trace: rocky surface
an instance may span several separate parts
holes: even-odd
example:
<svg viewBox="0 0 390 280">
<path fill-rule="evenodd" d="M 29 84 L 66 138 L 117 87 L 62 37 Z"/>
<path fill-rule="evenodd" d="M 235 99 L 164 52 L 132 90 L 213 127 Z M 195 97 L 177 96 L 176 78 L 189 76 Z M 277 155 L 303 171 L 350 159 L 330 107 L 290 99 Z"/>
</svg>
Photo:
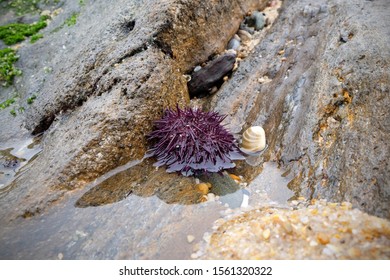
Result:
<svg viewBox="0 0 390 280">
<path fill-rule="evenodd" d="M 146 136 L 151 130 L 153 120 L 158 119 L 165 108 L 188 103 L 189 97 L 184 74 L 195 65 L 205 61 L 210 56 L 223 50 L 229 39 L 237 29 L 245 13 L 251 9 L 264 7 L 265 2 L 251 1 L 224 1 L 218 4 L 208 1 L 126 1 L 122 0 L 107 10 L 105 1 L 95 1 L 81 10 L 76 24 L 71 28 L 54 31 L 77 9 L 71 5 L 63 7 L 64 12 L 54 18 L 47 31 L 50 36 L 20 50 L 20 61 L 24 74 L 16 87 L 25 91 L 26 96 L 39 92 L 34 104 L 27 109 L 24 120 L 27 128 L 34 134 L 44 132 L 43 150 L 39 157 L 14 184 L 18 190 L 8 195 L 20 199 L 30 197 L 22 203 L 30 214 L 45 207 L 48 202 L 57 199 L 66 190 L 82 186 L 106 172 L 129 161 L 142 158 L 146 150 Z M 14 213 L 14 206 L 10 205 L 9 211 Z"/>
<path fill-rule="evenodd" d="M 268 33 L 241 64 L 229 83 L 224 84 L 219 92 L 208 101 L 208 107 L 228 115 L 227 121 L 232 132 L 241 133 L 251 125 L 262 125 L 265 129 L 269 146 L 265 158 L 271 158 L 290 171 L 294 177 L 289 186 L 296 192 L 308 198 L 326 198 L 332 201 L 348 201 L 363 211 L 386 218 L 390 217 L 389 199 L 390 195 L 389 136 L 389 85 L 390 78 L 389 65 L 390 61 L 388 23 L 389 4 L 384 1 L 319 1 L 314 4 L 310 1 L 286 1 L 277 20 Z M 247 174 L 248 180 L 257 174 L 244 166 L 242 172 Z"/>
<path fill-rule="evenodd" d="M 308 199 L 324 198 L 332 202 L 349 201 L 352 206 L 376 216 L 389 218 L 389 152 L 390 126 L 389 110 L 390 58 L 388 29 L 390 8 L 386 0 L 370 1 L 326 1 L 290 0 L 283 3 L 276 21 L 269 25 L 270 18 L 276 19 L 276 9 L 264 11 L 267 25 L 261 30 L 252 34 L 239 29 L 248 11 L 263 10 L 269 1 L 131 0 L 117 0 L 107 9 L 107 1 L 91 1 L 82 7 L 75 1 L 65 1 L 44 32 L 44 38 L 31 45 L 24 43 L 17 47 L 20 57 L 17 65 L 24 73 L 16 78 L 14 88 L 1 89 L 2 100 L 17 90 L 20 105 L 35 93 L 38 98 L 25 111 L 12 118 L 8 109 L 0 110 L 1 150 L 6 150 L 17 137 L 25 136 L 25 127 L 40 138 L 42 151 L 20 170 L 13 182 L 0 190 L 0 258 L 73 258 L 118 259 L 189 258 L 192 250 L 185 237 L 191 235 L 198 241 L 224 208 L 215 201 L 204 203 L 205 195 L 194 178 L 183 178 L 152 167 L 150 162 L 141 160 L 147 148 L 146 135 L 151 130 L 152 122 L 160 117 L 164 108 L 188 103 L 227 114 L 226 125 L 233 132 L 239 134 L 252 125 L 261 125 L 266 131 L 268 148 L 261 156 L 239 163 L 233 173 L 241 176 L 245 182 L 254 182 L 248 202 L 253 207 L 271 202 L 257 192 L 261 188 L 268 188 L 276 206 L 284 205 L 291 195 L 285 184 L 298 195 Z M 237 50 L 238 67 L 215 95 L 206 98 L 189 100 L 186 76 L 198 65 L 223 52 L 236 32 L 241 40 Z M 337 258 L 388 258 L 388 224 L 380 219 L 384 227 L 379 228 L 370 245 L 378 249 L 379 256 L 363 250 L 331 256 Z M 292 235 L 309 254 L 285 255 L 292 258 L 323 258 L 323 251 L 311 251 L 310 243 Z M 356 213 L 374 233 L 378 219 L 349 208 L 347 214 Z M 283 172 L 282 177 L 275 168 L 267 172 L 267 161 L 276 162 Z M 78 17 L 75 26 L 65 26 L 63 22 L 76 13 Z M 276 176 L 277 180 L 257 181 L 264 173 Z M 227 257 L 214 248 L 209 253 L 208 257 Z M 253 223 L 264 223 L 257 214 L 248 214 Z M 309 220 L 316 219 L 309 210 L 302 210 Z M 240 230 L 241 225 L 233 220 L 231 230 Z M 347 222 L 352 231 L 355 226 L 352 215 Z M 280 214 L 290 218 L 291 210 L 281 210 Z M 214 242 L 223 244 L 224 240 L 217 233 Z M 347 244 L 355 244 L 356 240 L 346 235 Z M 278 5 L 280 1 L 270 1 L 270 8 Z M 249 248 L 258 241 L 245 243 Z M 336 216 L 345 210 L 337 208 Z M 251 258 L 238 252 L 240 258 Z M 237 234 L 235 242 L 243 237 Z"/>
</svg>

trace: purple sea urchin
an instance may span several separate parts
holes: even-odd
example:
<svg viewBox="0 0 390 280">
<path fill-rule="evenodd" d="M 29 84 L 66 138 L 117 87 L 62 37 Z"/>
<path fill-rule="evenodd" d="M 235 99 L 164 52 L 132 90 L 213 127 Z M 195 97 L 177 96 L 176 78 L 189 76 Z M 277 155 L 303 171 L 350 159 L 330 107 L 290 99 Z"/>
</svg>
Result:
<svg viewBox="0 0 390 280">
<path fill-rule="evenodd" d="M 226 118 L 215 112 L 205 112 L 199 109 L 194 109 L 190 108 L 180 109 L 177 105 L 177 110 L 167 109 L 164 113 L 163 118 L 155 122 L 155 130 L 149 135 L 148 139 L 154 143 L 148 153 L 149 156 L 155 156 L 157 159 L 156 166 L 167 165 L 167 172 L 174 172 L 179 171 L 185 176 L 207 172 L 218 172 L 225 169 L 233 168 L 235 165 L 231 160 L 244 159 L 239 149 L 233 136 L 221 123 Z"/>
</svg>

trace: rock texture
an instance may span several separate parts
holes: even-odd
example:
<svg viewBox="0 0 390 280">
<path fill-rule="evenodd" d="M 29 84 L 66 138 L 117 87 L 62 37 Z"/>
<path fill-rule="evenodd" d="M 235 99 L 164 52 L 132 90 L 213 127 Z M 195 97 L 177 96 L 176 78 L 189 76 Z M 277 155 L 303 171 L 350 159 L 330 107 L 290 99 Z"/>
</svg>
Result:
<svg viewBox="0 0 390 280">
<path fill-rule="evenodd" d="M 39 94 L 33 105 L 27 109 L 25 120 L 26 127 L 34 134 L 45 132 L 43 142 L 43 150 L 39 157 L 14 184 L 18 190 L 9 195 L 22 199 L 27 212 L 32 213 L 46 206 L 48 201 L 56 200 L 64 191 L 80 187 L 110 170 L 131 160 L 142 158 L 147 148 L 145 135 L 151 131 L 152 122 L 160 117 L 164 108 L 173 107 L 178 103 L 183 105 L 190 101 L 184 74 L 196 65 L 207 60 L 209 56 L 221 52 L 238 27 L 245 13 L 251 9 L 264 7 L 266 1 L 132 1 L 118 0 L 107 10 L 105 1 L 97 1 L 81 12 L 73 29 L 54 32 L 55 24 L 61 25 L 61 17 L 53 20 L 51 38 L 54 42 L 51 46 L 44 41 L 38 41 L 36 46 L 20 51 L 21 62 L 27 69 L 20 87 Z M 41 54 L 48 60 L 43 62 L 50 75 L 34 75 L 33 70 L 41 63 L 33 59 L 42 59 Z M 10 205 L 8 210 L 13 211 L 14 207 Z"/>
<path fill-rule="evenodd" d="M 34 134 L 42 134 L 40 155 L 23 168 L 12 184 L 0 191 L 0 258 L 141 259 L 166 258 L 189 258 L 192 248 L 185 239 L 188 234 L 199 238 L 219 215 L 222 206 L 210 203 L 182 206 L 198 202 L 201 196 L 194 178 L 186 179 L 147 166 L 125 171 L 97 185 L 87 184 L 116 167 L 142 158 L 147 148 L 145 135 L 151 131 L 152 121 L 160 117 L 164 108 L 190 102 L 185 76 L 197 65 L 222 52 L 239 27 L 247 11 L 264 8 L 268 1 L 134 0 L 115 0 L 107 9 L 107 1 L 97 0 L 80 10 L 75 9 L 75 1 L 65 1 L 64 9 L 45 30 L 45 36 L 34 45 L 20 45 L 18 65 L 25 73 L 16 79 L 15 87 L 24 99 L 34 93 L 39 93 L 33 105 L 13 122 L 7 111 L 0 111 L 1 118 L 7 112 L 7 124 L 0 125 L 5 130 L 0 139 L 5 142 L 11 141 L 21 121 Z M 286 0 L 279 12 L 279 17 L 273 25 L 262 28 L 261 41 L 253 41 L 251 51 L 242 56 L 239 67 L 214 96 L 196 102 L 227 116 L 226 123 L 233 133 L 241 133 L 251 126 L 260 125 L 266 130 L 268 149 L 255 162 L 260 165 L 252 167 L 242 161 L 234 172 L 249 182 L 261 172 L 263 161 L 276 161 L 292 179 L 289 186 L 296 194 L 311 198 L 324 198 L 332 202 L 350 201 L 353 206 L 373 215 L 390 218 L 389 144 L 390 134 L 389 97 L 390 71 L 389 4 L 385 1 Z M 80 12 L 76 25 L 66 29 L 56 30 L 75 10 Z M 364 215 L 368 226 L 375 222 L 375 217 Z M 257 36 L 246 34 L 241 45 Z"/>
<path fill-rule="evenodd" d="M 355 206 L 369 213 L 383 217 L 390 218 L 389 144 L 390 134 L 389 102 L 390 58 L 388 28 L 390 7 L 386 1 L 319 1 L 315 3 L 308 1 L 286 1 L 278 19 L 269 32 L 241 64 L 229 83 L 225 84 L 211 100 L 209 107 L 229 116 L 227 122 L 233 132 L 241 133 L 250 125 L 261 125 L 265 129 L 269 146 L 267 158 L 275 159 L 295 176 L 289 186 L 298 194 L 311 198 L 326 198 L 333 201 L 350 201 Z M 248 180 L 257 174 L 244 166 L 242 172 L 247 173 Z M 269 80 L 262 84 L 265 77 Z"/>
</svg>

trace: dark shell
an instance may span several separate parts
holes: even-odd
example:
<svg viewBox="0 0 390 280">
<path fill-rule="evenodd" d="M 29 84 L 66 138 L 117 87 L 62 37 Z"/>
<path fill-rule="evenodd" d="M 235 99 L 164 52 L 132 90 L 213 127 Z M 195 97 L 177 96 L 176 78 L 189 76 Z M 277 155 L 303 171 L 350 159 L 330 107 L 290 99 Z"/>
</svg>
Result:
<svg viewBox="0 0 390 280">
<path fill-rule="evenodd" d="M 221 123 L 226 118 L 215 112 L 205 112 L 199 109 L 195 109 L 189 108 L 181 109 L 177 106 L 177 110 L 167 109 L 164 113 L 163 118 L 155 122 L 155 130 L 148 137 L 149 141 L 153 143 L 147 155 L 157 157 L 156 166 L 167 165 L 167 172 L 180 172 L 185 176 L 207 172 L 216 172 L 235 167 L 233 160 L 244 159 L 239 149 L 233 136 Z"/>
</svg>

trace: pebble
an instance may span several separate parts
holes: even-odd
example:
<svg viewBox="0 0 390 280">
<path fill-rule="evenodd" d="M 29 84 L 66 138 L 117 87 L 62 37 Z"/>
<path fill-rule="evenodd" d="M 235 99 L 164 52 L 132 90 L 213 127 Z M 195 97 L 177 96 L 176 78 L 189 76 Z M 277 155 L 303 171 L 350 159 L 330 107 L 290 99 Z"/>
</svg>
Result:
<svg viewBox="0 0 390 280">
<path fill-rule="evenodd" d="M 188 243 L 192 243 L 195 239 L 196 238 L 192 235 L 187 235 L 187 241 Z"/>
<path fill-rule="evenodd" d="M 255 30 L 258 31 L 264 28 L 265 24 L 265 19 L 264 14 L 258 11 L 256 11 L 250 16 L 246 17 L 246 24 L 250 27 L 254 27 Z"/>
<path fill-rule="evenodd" d="M 230 50 L 223 54 L 208 62 L 207 65 L 200 70 L 192 73 L 191 77 L 191 81 L 188 82 L 188 87 L 189 93 L 191 98 L 196 97 L 203 97 L 210 94 L 210 89 L 217 85 L 223 77 L 227 74 L 232 71 L 236 60 L 236 55 L 234 50 Z"/>
<path fill-rule="evenodd" d="M 198 66 L 195 67 L 193 71 L 196 72 L 202 69 L 202 67 L 198 65 Z"/>
<path fill-rule="evenodd" d="M 323 200 L 302 201 L 304 208 L 292 209 L 266 207 L 258 208 L 222 219 L 216 224 L 217 228 L 213 227 L 213 233 L 207 235 L 207 243 L 200 246 L 199 258 L 208 259 L 280 259 L 390 259 L 390 221 L 366 214 L 357 209 L 352 209 L 351 203 L 329 203 Z M 268 242 L 259 242 L 259 234 L 261 239 Z"/>
<path fill-rule="evenodd" d="M 242 41 L 247 42 L 245 41 L 250 41 L 252 39 L 252 35 L 248 32 L 245 30 L 240 29 L 237 34 L 238 34 L 238 35 L 241 39 Z"/>
<path fill-rule="evenodd" d="M 59 253 L 57 256 L 59 260 L 62 260 L 64 256 L 62 253 Z"/>
<path fill-rule="evenodd" d="M 227 49 L 239 50 L 240 46 L 240 41 L 235 38 L 234 38 L 230 40 L 228 44 Z"/>
<path fill-rule="evenodd" d="M 263 238 L 266 240 L 268 240 L 270 237 L 270 233 L 271 233 L 269 229 L 265 229 L 262 234 Z"/>
<path fill-rule="evenodd" d="M 249 33 L 250 34 L 254 34 L 255 31 L 253 27 L 251 27 L 247 26 L 243 21 L 240 25 L 240 30 L 243 30 Z"/>
<path fill-rule="evenodd" d="M 215 201 L 216 200 L 215 195 L 214 193 L 208 193 L 207 196 L 207 200 L 210 201 Z"/>
<path fill-rule="evenodd" d="M 210 187 L 211 184 L 209 183 L 199 183 L 197 186 L 197 188 L 202 194 L 207 195 L 209 191 Z"/>
<path fill-rule="evenodd" d="M 268 77 L 268 76 L 264 76 L 260 78 L 259 77 L 258 81 L 260 84 L 264 84 L 268 83 L 272 81 L 273 80 Z"/>
<path fill-rule="evenodd" d="M 230 177 L 237 182 L 240 182 L 241 180 L 242 179 L 238 176 L 233 174 L 229 174 Z"/>
</svg>

